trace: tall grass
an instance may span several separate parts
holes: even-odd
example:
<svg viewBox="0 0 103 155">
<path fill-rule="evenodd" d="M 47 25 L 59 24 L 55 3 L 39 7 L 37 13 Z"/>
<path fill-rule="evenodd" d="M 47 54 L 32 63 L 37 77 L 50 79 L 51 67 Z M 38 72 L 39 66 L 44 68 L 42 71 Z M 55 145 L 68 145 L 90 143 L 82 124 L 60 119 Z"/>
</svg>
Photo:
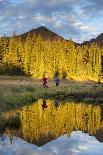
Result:
<svg viewBox="0 0 103 155">
<path fill-rule="evenodd" d="M 43 89 L 41 80 L 36 80 L 28 78 L 22 77 L 0 77 L 0 111 L 3 111 L 15 108 L 18 108 L 26 104 L 32 103 L 33 102 L 39 98 L 57 98 L 65 100 L 74 100 L 77 102 L 81 101 L 93 103 L 103 104 L 103 84 L 99 84 L 92 82 L 80 82 L 69 80 L 71 81 L 66 80 L 62 80 L 60 86 L 58 87 L 56 87 L 54 82 L 53 80 L 49 81 L 49 88 L 44 88 Z"/>
</svg>

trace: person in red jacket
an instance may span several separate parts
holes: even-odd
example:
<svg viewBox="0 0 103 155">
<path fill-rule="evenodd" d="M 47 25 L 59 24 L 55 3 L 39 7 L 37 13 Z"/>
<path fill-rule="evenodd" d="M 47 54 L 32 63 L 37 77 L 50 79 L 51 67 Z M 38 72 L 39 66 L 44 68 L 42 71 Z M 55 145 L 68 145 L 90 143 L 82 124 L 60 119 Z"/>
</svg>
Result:
<svg viewBox="0 0 103 155">
<path fill-rule="evenodd" d="M 45 75 L 43 75 L 43 87 L 49 88 L 48 87 L 48 78 L 45 77 Z"/>
</svg>

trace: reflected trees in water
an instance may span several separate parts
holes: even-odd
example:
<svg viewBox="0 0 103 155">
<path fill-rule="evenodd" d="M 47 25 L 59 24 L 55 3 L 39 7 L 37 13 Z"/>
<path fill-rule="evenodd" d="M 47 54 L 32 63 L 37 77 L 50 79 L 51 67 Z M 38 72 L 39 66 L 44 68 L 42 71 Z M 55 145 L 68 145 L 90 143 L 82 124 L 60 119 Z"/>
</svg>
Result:
<svg viewBox="0 0 103 155">
<path fill-rule="evenodd" d="M 26 106 L 19 110 L 2 114 L 1 113 L 0 126 L 0 134 L 5 133 L 10 137 L 10 141 L 12 142 L 12 138 L 14 135 L 18 137 L 20 137 L 27 141 L 35 144 L 39 146 L 40 146 L 64 134 L 70 135 L 73 131 L 81 131 L 87 133 L 89 133 L 89 135 L 94 135 L 100 138 L 101 133 L 99 137 L 99 131 L 102 131 L 103 127 L 103 122 L 102 109 L 100 106 L 96 105 L 95 106 L 90 104 L 80 103 L 69 102 L 65 103 L 56 99 L 55 101 L 53 100 L 45 100 L 39 99 L 38 101 L 31 105 Z"/>
</svg>

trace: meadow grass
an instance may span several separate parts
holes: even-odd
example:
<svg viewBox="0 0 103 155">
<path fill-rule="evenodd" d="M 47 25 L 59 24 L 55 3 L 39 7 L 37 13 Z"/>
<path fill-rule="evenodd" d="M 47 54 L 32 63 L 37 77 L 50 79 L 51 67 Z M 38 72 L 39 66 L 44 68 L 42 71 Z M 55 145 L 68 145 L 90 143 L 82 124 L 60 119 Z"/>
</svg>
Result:
<svg viewBox="0 0 103 155">
<path fill-rule="evenodd" d="M 82 81 L 82 82 L 71 80 L 61 80 L 60 86 L 56 87 L 54 82 L 53 80 L 49 80 L 48 85 L 49 83 L 49 88 L 43 88 L 42 84 L 42 80 L 38 80 L 26 77 L 20 76 L 22 77 L 14 76 L 0 76 L 0 111 L 10 110 L 11 109 L 18 108 L 27 104 L 29 104 L 35 101 L 40 98 L 45 98 L 43 99 L 52 98 L 57 98 L 63 100 L 72 100 L 77 102 L 81 102 L 82 101 L 88 103 L 99 104 L 103 105 L 103 84 L 99 84 L 94 82 L 88 81 Z"/>
</svg>

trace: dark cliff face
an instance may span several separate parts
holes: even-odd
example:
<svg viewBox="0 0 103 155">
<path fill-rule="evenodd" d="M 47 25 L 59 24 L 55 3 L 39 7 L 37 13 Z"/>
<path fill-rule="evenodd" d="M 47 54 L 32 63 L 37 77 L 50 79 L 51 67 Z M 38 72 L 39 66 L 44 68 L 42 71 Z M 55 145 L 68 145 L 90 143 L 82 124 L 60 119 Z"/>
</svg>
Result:
<svg viewBox="0 0 103 155">
<path fill-rule="evenodd" d="M 35 35 L 36 36 L 42 36 L 40 37 L 44 40 L 48 40 L 52 41 L 60 39 L 64 39 L 62 37 L 55 33 L 45 27 L 41 26 L 41 27 L 36 28 L 38 29 L 33 29 L 28 32 L 25 33 L 20 35 L 21 37 L 21 38 L 25 39 L 26 38 L 28 34 L 32 37 Z"/>
<path fill-rule="evenodd" d="M 103 46 L 103 33 L 101 34 L 96 38 L 96 42 L 100 45 Z"/>
<path fill-rule="evenodd" d="M 103 47 L 103 33 L 102 33 L 96 38 L 94 38 L 89 41 L 86 41 L 81 44 L 82 45 L 91 45 L 93 43 L 97 43 L 97 45 L 100 45 L 98 46 Z"/>
</svg>

